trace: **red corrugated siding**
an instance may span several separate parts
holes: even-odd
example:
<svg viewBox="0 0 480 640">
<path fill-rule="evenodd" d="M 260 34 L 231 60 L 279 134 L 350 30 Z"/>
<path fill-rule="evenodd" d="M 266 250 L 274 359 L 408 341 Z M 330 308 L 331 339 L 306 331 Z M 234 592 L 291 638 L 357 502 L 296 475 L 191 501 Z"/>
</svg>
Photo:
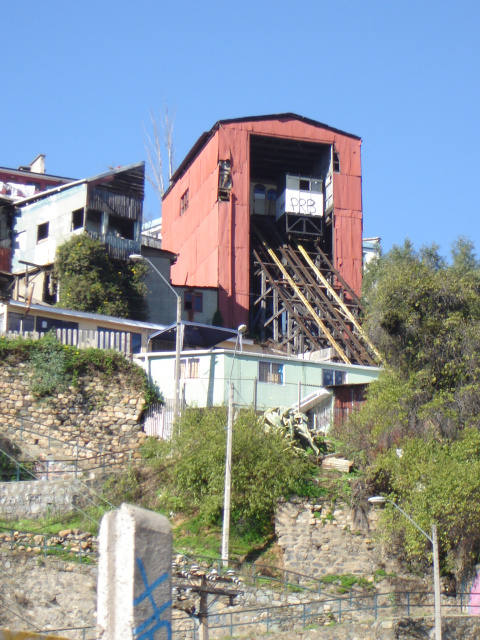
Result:
<svg viewBox="0 0 480 640">
<path fill-rule="evenodd" d="M 294 119 L 236 122 L 221 125 L 190 165 L 184 176 L 177 181 L 163 202 L 162 219 L 163 248 L 179 254 L 176 265 L 172 269 L 172 282 L 177 285 L 218 287 L 220 307 L 226 326 L 236 326 L 247 321 L 249 305 L 250 259 L 249 180 L 249 134 L 251 133 L 334 144 L 340 156 L 340 174 L 334 174 L 334 263 L 345 279 L 356 292 L 360 294 L 362 273 L 362 218 L 360 140 Z M 233 184 L 231 203 L 217 202 L 218 159 L 231 159 Z M 189 210 L 180 217 L 180 197 L 189 188 Z"/>
<path fill-rule="evenodd" d="M 11 273 L 11 260 L 12 250 L 7 248 L 0 248 L 0 271 Z"/>
</svg>

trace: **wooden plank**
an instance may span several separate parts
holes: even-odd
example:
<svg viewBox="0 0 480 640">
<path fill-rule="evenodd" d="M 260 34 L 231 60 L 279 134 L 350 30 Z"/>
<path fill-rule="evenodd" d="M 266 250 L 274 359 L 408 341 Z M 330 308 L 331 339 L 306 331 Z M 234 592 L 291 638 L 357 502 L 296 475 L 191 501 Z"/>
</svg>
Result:
<svg viewBox="0 0 480 640">
<path fill-rule="evenodd" d="M 322 467 L 326 469 L 332 469 L 340 471 L 348 474 L 353 466 L 353 462 L 343 458 L 329 457 L 331 458 L 325 458 L 322 462 Z"/>
</svg>

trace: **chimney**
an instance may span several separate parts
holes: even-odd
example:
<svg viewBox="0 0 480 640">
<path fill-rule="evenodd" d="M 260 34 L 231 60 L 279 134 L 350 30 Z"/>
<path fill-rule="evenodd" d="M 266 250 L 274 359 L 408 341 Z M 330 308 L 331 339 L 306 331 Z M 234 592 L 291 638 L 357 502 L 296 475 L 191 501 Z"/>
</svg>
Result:
<svg viewBox="0 0 480 640">
<path fill-rule="evenodd" d="M 40 154 L 30 163 L 29 168 L 29 170 L 34 173 L 45 174 L 45 154 Z"/>
</svg>

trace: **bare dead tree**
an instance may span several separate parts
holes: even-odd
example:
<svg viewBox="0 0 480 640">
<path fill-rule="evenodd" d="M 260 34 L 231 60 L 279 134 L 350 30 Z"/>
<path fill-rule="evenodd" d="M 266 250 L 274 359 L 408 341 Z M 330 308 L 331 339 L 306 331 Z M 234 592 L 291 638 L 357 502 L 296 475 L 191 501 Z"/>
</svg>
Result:
<svg viewBox="0 0 480 640">
<path fill-rule="evenodd" d="M 172 111 L 166 101 L 163 101 L 163 109 L 160 117 L 157 117 L 151 108 L 150 115 L 151 135 L 144 126 L 144 140 L 148 163 L 150 170 L 150 175 L 147 174 L 147 179 L 155 190 L 160 201 L 166 189 L 165 170 L 163 159 L 165 150 L 167 155 L 167 168 L 168 182 L 171 178 L 174 170 L 174 141 L 173 134 L 176 108 Z"/>
</svg>

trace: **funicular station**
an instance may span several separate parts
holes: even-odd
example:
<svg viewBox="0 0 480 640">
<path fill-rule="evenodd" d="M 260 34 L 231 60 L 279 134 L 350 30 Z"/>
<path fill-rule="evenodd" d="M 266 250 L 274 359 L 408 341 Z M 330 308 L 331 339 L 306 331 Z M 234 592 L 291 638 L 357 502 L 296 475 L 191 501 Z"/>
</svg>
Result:
<svg viewBox="0 0 480 640">
<path fill-rule="evenodd" d="M 162 217 L 163 248 L 179 255 L 171 273 L 173 285 L 188 287 L 193 295 L 200 295 L 202 288 L 215 288 L 218 292 L 218 307 L 225 326 L 234 327 L 245 322 L 249 332 L 260 341 L 288 354 L 297 355 L 328 349 L 332 359 L 349 364 L 376 365 L 379 356 L 361 328 L 362 237 L 361 138 L 294 114 L 281 114 L 219 121 L 199 139 L 178 168 L 164 197 Z"/>
</svg>

